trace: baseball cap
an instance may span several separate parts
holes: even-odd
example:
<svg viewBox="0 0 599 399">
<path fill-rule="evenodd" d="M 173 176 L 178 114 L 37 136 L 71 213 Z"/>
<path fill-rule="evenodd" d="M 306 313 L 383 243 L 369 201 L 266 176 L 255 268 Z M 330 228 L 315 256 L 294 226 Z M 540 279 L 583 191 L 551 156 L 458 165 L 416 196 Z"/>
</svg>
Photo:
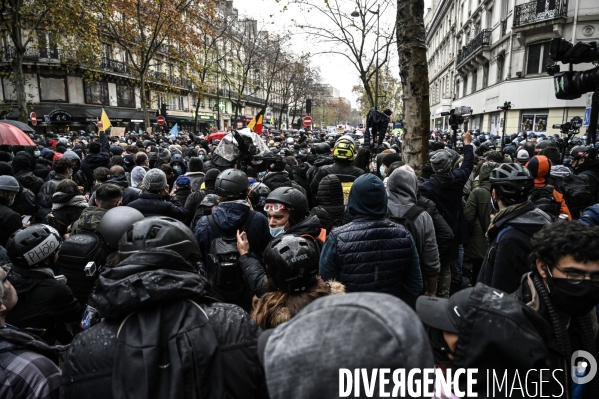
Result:
<svg viewBox="0 0 599 399">
<path fill-rule="evenodd" d="M 422 323 L 429 326 L 445 331 L 458 334 L 461 321 L 465 313 L 468 301 L 474 287 L 470 287 L 460 291 L 448 298 L 421 296 L 417 299 L 416 306 L 416 312 Z"/>
<path fill-rule="evenodd" d="M 526 150 L 522 149 L 518 151 L 517 156 L 518 161 L 523 162 L 528 162 L 530 158 L 529 154 Z"/>
</svg>

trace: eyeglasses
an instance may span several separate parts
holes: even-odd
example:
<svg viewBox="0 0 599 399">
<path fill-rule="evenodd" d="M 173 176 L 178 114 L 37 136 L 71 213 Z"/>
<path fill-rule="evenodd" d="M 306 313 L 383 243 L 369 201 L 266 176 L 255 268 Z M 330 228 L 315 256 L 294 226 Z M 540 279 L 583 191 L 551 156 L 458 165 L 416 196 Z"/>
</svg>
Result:
<svg viewBox="0 0 599 399">
<path fill-rule="evenodd" d="M 2 279 L 0 281 L 2 284 L 6 281 L 7 278 L 12 276 L 13 274 L 11 267 L 7 265 L 0 265 L 0 268 L 5 271 L 5 277 Z"/>
<path fill-rule="evenodd" d="M 591 281 L 593 285 L 599 287 L 599 274 L 589 274 L 581 272 L 567 272 L 555 266 L 555 268 L 565 275 L 568 283 L 573 284 L 579 284 L 586 279 L 587 275 Z M 552 278 L 553 276 L 548 268 L 548 272 Z"/>
<path fill-rule="evenodd" d="M 284 204 L 278 203 L 266 203 L 264 207 L 264 209 L 266 212 L 271 211 L 278 212 L 282 210 L 286 210 L 286 206 Z"/>
</svg>

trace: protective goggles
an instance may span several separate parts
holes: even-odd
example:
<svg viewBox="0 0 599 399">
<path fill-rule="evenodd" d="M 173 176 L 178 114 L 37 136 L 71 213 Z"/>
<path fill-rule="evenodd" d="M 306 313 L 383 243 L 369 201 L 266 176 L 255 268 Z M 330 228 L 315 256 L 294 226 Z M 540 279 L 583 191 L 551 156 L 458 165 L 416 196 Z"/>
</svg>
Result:
<svg viewBox="0 0 599 399">
<path fill-rule="evenodd" d="M 280 203 L 266 203 L 264 207 L 264 211 L 268 212 L 269 211 L 279 212 L 280 211 L 285 210 L 287 209 L 285 205 Z"/>
</svg>

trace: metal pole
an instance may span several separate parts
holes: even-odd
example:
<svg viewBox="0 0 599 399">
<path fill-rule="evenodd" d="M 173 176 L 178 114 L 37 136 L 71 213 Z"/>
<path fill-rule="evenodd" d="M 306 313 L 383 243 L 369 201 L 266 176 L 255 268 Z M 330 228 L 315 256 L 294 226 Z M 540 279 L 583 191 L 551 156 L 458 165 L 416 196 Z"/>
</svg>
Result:
<svg viewBox="0 0 599 399">
<path fill-rule="evenodd" d="M 375 110 L 378 110 L 378 97 L 379 75 L 379 33 L 380 11 L 380 4 L 378 4 L 377 7 L 377 28 L 376 51 L 376 63 L 375 86 Z"/>
<path fill-rule="evenodd" d="M 501 149 L 503 150 L 505 146 L 505 130 L 507 122 L 507 107 L 504 107 L 504 111 L 503 126 L 502 134 Z"/>
</svg>

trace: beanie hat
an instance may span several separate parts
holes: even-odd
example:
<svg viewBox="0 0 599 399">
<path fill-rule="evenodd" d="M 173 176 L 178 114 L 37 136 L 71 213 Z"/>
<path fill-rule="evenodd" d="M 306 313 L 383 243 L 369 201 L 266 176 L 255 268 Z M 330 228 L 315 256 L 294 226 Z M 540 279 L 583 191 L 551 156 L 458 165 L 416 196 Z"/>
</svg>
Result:
<svg viewBox="0 0 599 399">
<path fill-rule="evenodd" d="M 52 161 L 55 161 L 62 158 L 63 156 L 63 154 L 59 152 L 56 152 L 53 157 Z"/>
<path fill-rule="evenodd" d="M 4 175 L 5 176 L 0 176 L 0 190 L 17 192 L 21 189 L 20 188 L 18 181 L 12 176 Z"/>
<path fill-rule="evenodd" d="M 152 169 L 146 173 L 143 179 L 143 185 L 146 190 L 151 191 L 161 191 L 166 187 L 167 183 L 167 179 L 165 174 L 162 170 L 158 169 Z"/>
<path fill-rule="evenodd" d="M 45 155 L 44 154 L 51 151 L 51 149 L 46 147 L 47 148 L 43 148 L 41 152 L 41 155 Z"/>
<path fill-rule="evenodd" d="M 203 172 L 203 161 L 198 157 L 191 157 L 189 161 L 189 167 L 188 172 Z"/>
<path fill-rule="evenodd" d="M 131 175 L 131 186 L 135 188 L 137 188 L 140 183 L 142 183 L 145 176 L 147 172 L 146 171 L 143 167 L 137 166 L 132 170 Z"/>
<path fill-rule="evenodd" d="M 159 159 L 164 160 L 166 160 L 170 158 L 171 156 L 171 154 L 169 150 L 165 149 L 160 149 L 158 155 Z"/>
<path fill-rule="evenodd" d="M 94 141 L 89 144 L 89 151 L 91 154 L 95 154 L 100 153 L 102 147 L 100 143 L 96 141 Z"/>
<path fill-rule="evenodd" d="M 215 186 L 216 179 L 220 172 L 218 169 L 211 169 L 206 173 L 204 182 L 207 189 L 208 188 L 212 188 L 212 190 Z"/>
<path fill-rule="evenodd" d="M 4 175 L 13 176 L 14 174 L 13 169 L 11 165 L 9 163 L 5 162 L 0 162 L 0 176 L 6 176 Z"/>
<path fill-rule="evenodd" d="M 382 160 L 382 164 L 388 167 L 393 163 L 399 161 L 401 161 L 401 156 L 398 154 L 394 153 L 392 154 L 388 154 L 384 156 Z"/>
<path fill-rule="evenodd" d="M 80 161 L 81 160 L 80 158 L 74 151 L 68 150 L 63 155 L 65 158 L 71 160 L 71 161 L 74 160 Z"/>
<path fill-rule="evenodd" d="M 111 146 L 110 148 L 110 152 L 114 155 L 121 155 L 123 152 L 123 148 L 119 146 Z"/>
<path fill-rule="evenodd" d="M 25 152 L 18 152 L 14 157 L 12 161 L 12 167 L 15 173 L 22 171 L 28 171 L 32 170 L 32 169 L 35 164 L 35 160 L 33 156 Z"/>
<path fill-rule="evenodd" d="M 182 175 L 177 178 L 175 183 L 177 187 L 190 187 L 191 185 L 191 181 L 188 176 Z"/>
<path fill-rule="evenodd" d="M 445 173 L 451 171 L 452 162 L 452 158 L 451 153 L 445 150 L 436 150 L 431 159 L 431 165 L 435 173 Z"/>
</svg>

